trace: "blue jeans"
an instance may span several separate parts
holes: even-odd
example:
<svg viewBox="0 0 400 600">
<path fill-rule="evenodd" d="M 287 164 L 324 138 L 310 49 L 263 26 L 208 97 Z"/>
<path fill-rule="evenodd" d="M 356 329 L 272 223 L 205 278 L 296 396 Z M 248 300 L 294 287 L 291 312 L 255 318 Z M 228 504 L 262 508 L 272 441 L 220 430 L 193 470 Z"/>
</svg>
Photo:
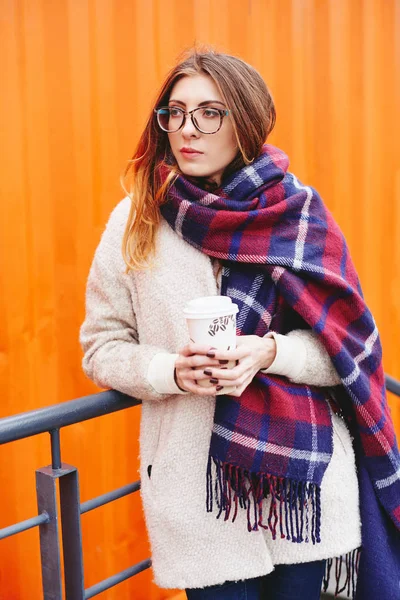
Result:
<svg viewBox="0 0 400 600">
<path fill-rule="evenodd" d="M 187 600 L 319 600 L 326 560 L 287 565 L 277 565 L 272 573 L 262 577 L 235 582 L 226 582 L 222 584 L 204 588 L 186 589 Z"/>
</svg>

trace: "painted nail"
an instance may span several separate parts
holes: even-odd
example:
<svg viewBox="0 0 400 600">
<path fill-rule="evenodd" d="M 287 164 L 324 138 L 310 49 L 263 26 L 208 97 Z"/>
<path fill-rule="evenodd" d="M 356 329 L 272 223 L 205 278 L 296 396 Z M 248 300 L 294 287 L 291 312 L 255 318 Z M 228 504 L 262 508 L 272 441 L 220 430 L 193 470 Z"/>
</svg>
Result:
<svg viewBox="0 0 400 600">
<path fill-rule="evenodd" d="M 228 360 L 219 360 L 219 363 L 222 364 L 226 364 L 230 361 Z"/>
<path fill-rule="evenodd" d="M 219 382 L 219 380 L 215 378 L 211 378 L 210 381 L 210 383 L 214 384 L 218 384 Z"/>
<path fill-rule="evenodd" d="M 208 376 L 212 376 L 212 371 L 208 369 L 206 369 L 205 371 L 204 369 L 204 374 Z"/>
<path fill-rule="evenodd" d="M 210 358 L 215 358 L 215 352 L 211 351 L 210 351 L 205 355 Z"/>
<path fill-rule="evenodd" d="M 216 389 L 218 391 L 222 390 L 223 388 L 223 386 L 217 386 Z"/>
</svg>

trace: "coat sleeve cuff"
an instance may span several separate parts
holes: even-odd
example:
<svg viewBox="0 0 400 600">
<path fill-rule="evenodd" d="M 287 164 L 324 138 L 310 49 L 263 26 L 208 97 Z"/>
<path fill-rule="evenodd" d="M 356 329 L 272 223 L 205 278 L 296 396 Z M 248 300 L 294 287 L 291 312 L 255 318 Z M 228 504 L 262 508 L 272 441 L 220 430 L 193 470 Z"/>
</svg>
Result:
<svg viewBox="0 0 400 600">
<path fill-rule="evenodd" d="M 266 369 L 261 370 L 261 373 L 285 376 L 291 379 L 296 378 L 304 369 L 307 357 L 306 347 L 303 341 L 298 337 L 290 337 L 274 332 L 270 332 L 264 337 L 274 337 L 276 344 L 276 355 L 272 364 Z"/>
<path fill-rule="evenodd" d="M 186 394 L 187 392 L 179 388 L 176 383 L 174 377 L 175 362 L 179 354 L 165 353 L 157 353 L 152 359 L 148 367 L 147 376 L 148 381 L 156 392 L 162 394 Z"/>
</svg>

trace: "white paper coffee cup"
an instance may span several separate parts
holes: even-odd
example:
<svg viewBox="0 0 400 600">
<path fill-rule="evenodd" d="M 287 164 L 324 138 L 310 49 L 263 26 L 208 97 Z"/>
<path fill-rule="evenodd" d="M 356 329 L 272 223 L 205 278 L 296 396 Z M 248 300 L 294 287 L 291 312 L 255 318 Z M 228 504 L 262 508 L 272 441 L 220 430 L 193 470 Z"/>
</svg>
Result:
<svg viewBox="0 0 400 600">
<path fill-rule="evenodd" d="M 195 343 L 209 345 L 217 349 L 228 350 L 236 349 L 236 315 L 239 309 L 237 305 L 232 302 L 231 298 L 224 296 L 210 296 L 208 297 L 200 297 L 189 302 L 185 307 L 184 312 L 191 341 Z M 235 386 L 218 391 L 217 394 L 228 394 L 234 392 Z M 212 387 L 212 384 L 207 380 L 199 380 L 198 384 L 203 387 Z M 235 365 L 235 361 L 232 361 L 223 367 L 231 368 Z"/>
</svg>

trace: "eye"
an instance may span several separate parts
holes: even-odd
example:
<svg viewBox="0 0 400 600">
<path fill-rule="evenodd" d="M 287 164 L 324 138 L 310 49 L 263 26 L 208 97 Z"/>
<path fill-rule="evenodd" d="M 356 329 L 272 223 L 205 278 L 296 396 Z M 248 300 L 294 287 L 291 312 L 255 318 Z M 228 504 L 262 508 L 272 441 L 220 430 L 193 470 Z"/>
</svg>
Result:
<svg viewBox="0 0 400 600">
<path fill-rule="evenodd" d="M 169 113 L 171 118 L 180 118 L 182 115 L 182 110 L 177 107 L 170 107 L 169 109 Z"/>
<path fill-rule="evenodd" d="M 220 114 L 218 110 L 217 109 L 209 108 L 204 108 L 202 114 L 202 116 L 208 119 L 219 118 L 220 116 Z"/>
</svg>

